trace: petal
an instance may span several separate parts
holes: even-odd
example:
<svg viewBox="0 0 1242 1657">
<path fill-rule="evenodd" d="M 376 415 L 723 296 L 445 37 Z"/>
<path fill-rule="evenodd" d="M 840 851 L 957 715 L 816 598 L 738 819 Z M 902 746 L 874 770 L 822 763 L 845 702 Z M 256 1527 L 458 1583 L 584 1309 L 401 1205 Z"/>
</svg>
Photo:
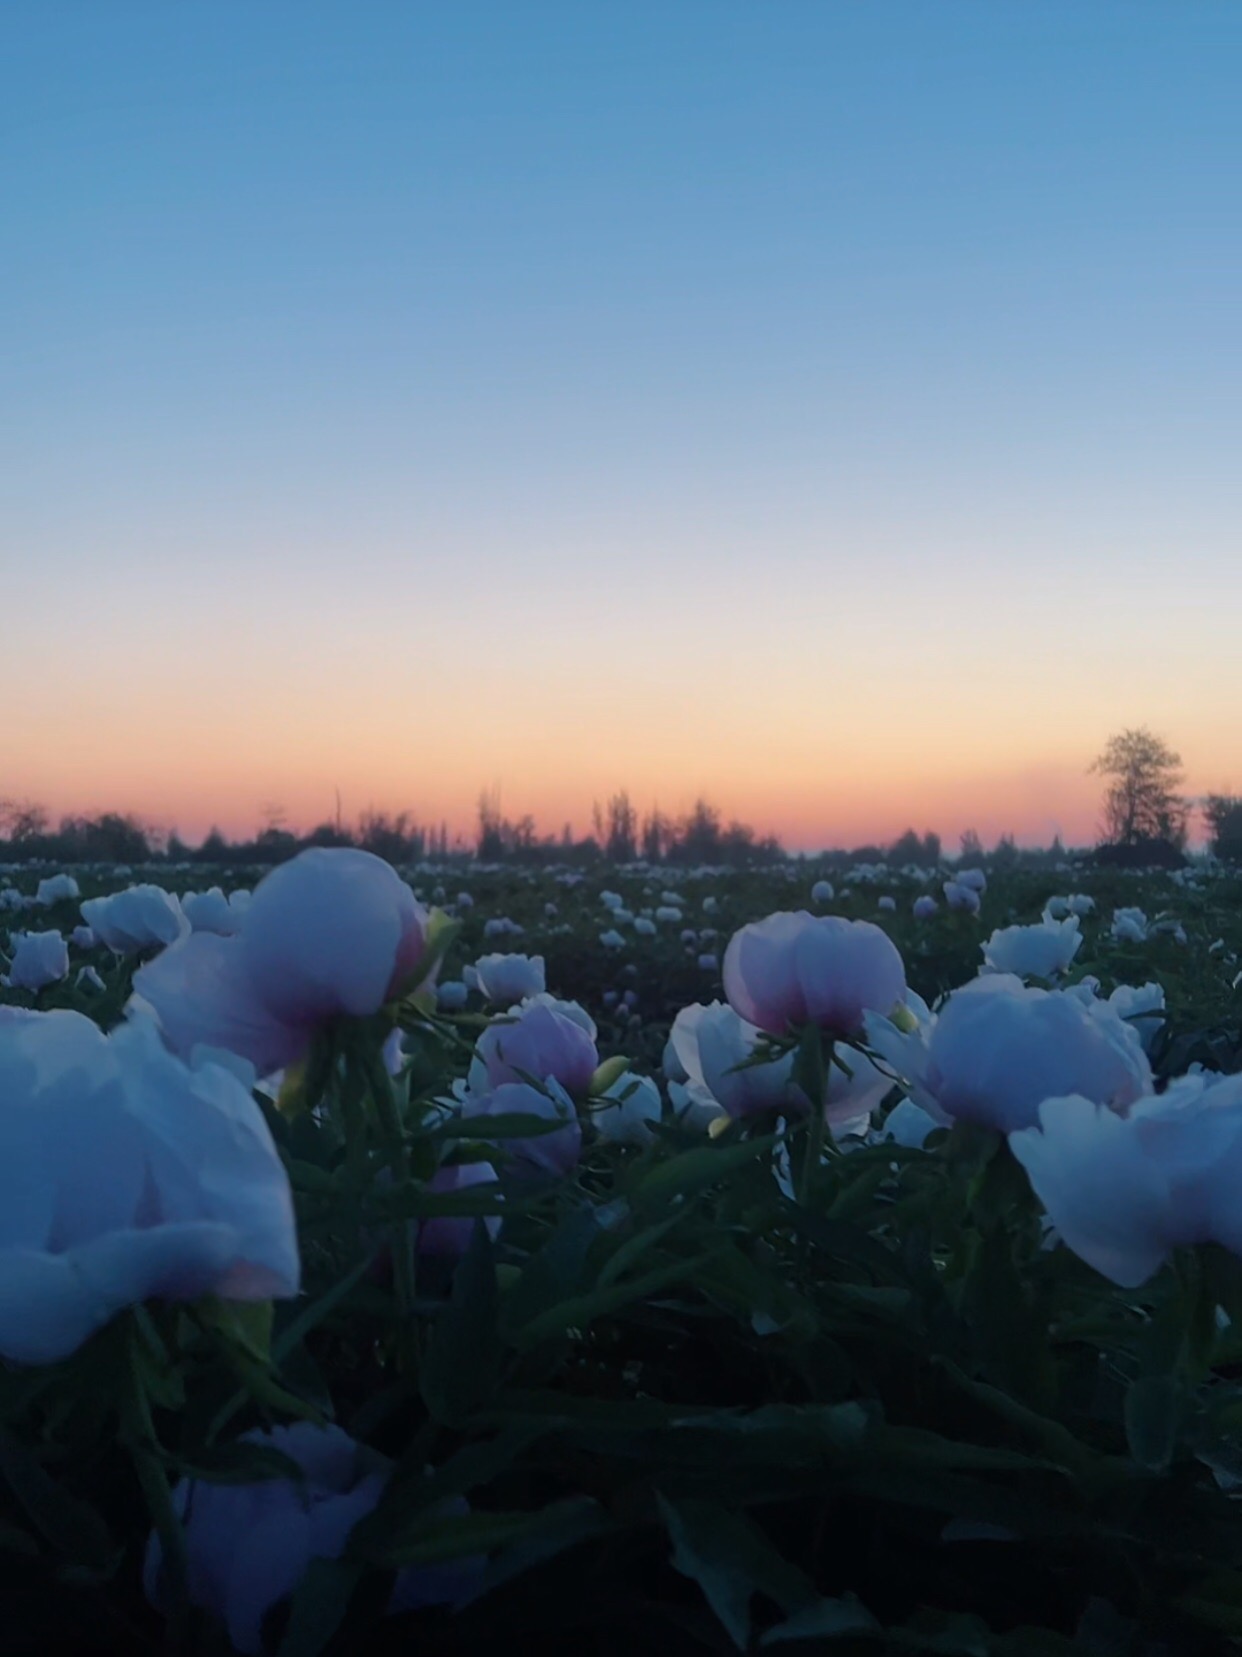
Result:
<svg viewBox="0 0 1242 1657">
<path fill-rule="evenodd" d="M 132 1007 L 155 1015 L 167 1043 L 181 1057 L 188 1060 L 196 1046 L 223 1047 L 248 1059 L 262 1076 L 295 1062 L 307 1051 L 312 1033 L 310 1025 L 283 1022 L 268 1010 L 247 970 L 239 940 L 205 932 L 192 933 L 170 946 L 135 974 Z"/>
</svg>

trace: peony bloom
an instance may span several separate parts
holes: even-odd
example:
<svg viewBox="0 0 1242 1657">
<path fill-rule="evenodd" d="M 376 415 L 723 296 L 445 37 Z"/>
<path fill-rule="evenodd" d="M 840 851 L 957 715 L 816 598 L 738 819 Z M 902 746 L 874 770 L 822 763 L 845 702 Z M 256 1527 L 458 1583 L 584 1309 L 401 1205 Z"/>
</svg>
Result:
<svg viewBox="0 0 1242 1657">
<path fill-rule="evenodd" d="M 1112 937 L 1117 941 L 1146 942 L 1148 921 L 1144 911 L 1136 907 L 1122 907 L 1114 910 L 1111 928 Z"/>
<path fill-rule="evenodd" d="M 1242 1209 L 1237 1196 L 1242 1174 L 1242 1077 L 1187 1076 L 1174 1081 L 1162 1096 L 1144 1098 L 1124 1118 L 1081 1095 L 1045 1099 L 1038 1110 L 1038 1125 L 1010 1134 L 1009 1143 L 1062 1240 L 1082 1259 L 1117 1284 L 1130 1289 L 1148 1280 L 1175 1248 L 1213 1241 L 1242 1256 Z"/>
<path fill-rule="evenodd" d="M 983 976 L 954 993 L 929 1028 L 906 1036 L 884 1019 L 868 1018 L 867 1040 L 907 1084 L 913 1100 L 942 1123 L 957 1118 L 1008 1132 L 1033 1124 L 1042 1100 L 1073 1091 L 1121 1112 L 1152 1090 L 1151 1072 L 1138 1038 L 1106 1003 L 1087 1005 L 1074 994 L 1025 987 L 1015 976 Z"/>
<path fill-rule="evenodd" d="M 50 906 L 61 901 L 76 900 L 81 895 L 78 884 L 75 878 L 63 872 L 40 880 L 35 896 L 35 902 L 41 906 Z"/>
<path fill-rule="evenodd" d="M 835 895 L 834 888 L 829 881 L 820 879 L 814 883 L 811 890 L 811 901 L 818 905 L 832 902 Z"/>
<path fill-rule="evenodd" d="M 277 867 L 258 884 L 235 937 L 199 931 L 183 938 L 139 970 L 134 979 L 136 1004 L 155 1012 L 168 1044 L 185 1057 L 199 1044 L 225 1048 L 249 1059 L 262 1076 L 302 1058 L 319 1026 L 342 1015 L 369 1016 L 415 981 L 426 949 L 428 917 L 410 889 L 382 859 L 355 849 L 314 848 Z"/>
<path fill-rule="evenodd" d="M 723 980 L 727 1000 L 742 1018 L 770 1033 L 783 1035 L 807 1021 L 817 1023 L 831 1034 L 850 1036 L 861 1030 L 864 1010 L 887 1012 L 903 997 L 906 987 L 902 957 L 886 934 L 872 923 L 833 916 L 818 917 L 802 912 L 773 914 L 736 932 L 725 949 Z"/>
<path fill-rule="evenodd" d="M 236 891 L 227 899 L 221 887 L 214 887 L 203 893 L 187 892 L 180 898 L 182 909 L 193 931 L 206 931 L 230 937 L 240 930 L 242 917 L 248 907 L 251 894 L 245 890 Z"/>
<path fill-rule="evenodd" d="M 624 948 L 626 940 L 615 928 L 610 928 L 599 935 L 599 941 L 602 946 L 608 949 L 617 949 Z"/>
<path fill-rule="evenodd" d="M 68 949 L 64 939 L 57 930 L 36 933 L 14 934 L 11 939 L 13 954 L 8 979 L 11 986 L 36 991 L 67 976 L 69 969 Z"/>
<path fill-rule="evenodd" d="M 71 930 L 70 940 L 78 949 L 89 950 L 95 947 L 97 941 L 93 929 L 85 925 L 78 925 Z"/>
<path fill-rule="evenodd" d="M 339 1559 L 354 1526 L 377 1507 L 389 1475 L 339 1427 L 302 1423 L 244 1434 L 242 1440 L 279 1451 L 300 1466 L 302 1479 L 278 1478 L 243 1485 L 182 1479 L 173 1492 L 174 1505 L 184 1525 L 190 1601 L 225 1625 L 232 1647 L 250 1657 L 261 1653 L 264 1615 L 295 1591 L 313 1558 Z M 398 1575 L 388 1607 L 390 1613 L 426 1605 L 462 1603 L 476 1588 L 482 1563 L 476 1558 L 429 1568 L 409 1568 Z M 145 1555 L 144 1584 L 149 1600 L 162 1604 L 162 1545 L 153 1534 Z"/>
<path fill-rule="evenodd" d="M 734 1119 L 766 1111 L 801 1115 L 810 1107 L 807 1097 L 791 1080 L 796 1057 L 792 1051 L 769 1063 L 750 1064 L 762 1031 L 741 1018 L 727 1003 L 716 1002 L 682 1008 L 674 1022 L 668 1043 L 672 1051 L 665 1059 L 666 1074 L 671 1074 L 670 1062 L 692 1098 L 701 1103 L 711 1101 Z M 825 1116 L 835 1131 L 848 1132 L 866 1123 L 872 1110 L 881 1102 L 892 1083 L 861 1054 L 852 1051 L 834 1059 L 829 1081 Z"/>
<path fill-rule="evenodd" d="M 987 878 L 983 869 L 976 867 L 957 870 L 954 877 L 958 885 L 974 891 L 981 896 L 987 889 Z"/>
<path fill-rule="evenodd" d="M 511 1022 L 493 1024 L 479 1036 L 470 1072 L 470 1090 L 480 1094 L 527 1077 L 539 1082 L 556 1081 L 572 1098 L 585 1098 L 599 1061 L 593 1024 L 581 1009 L 549 999 L 532 1001 L 511 1010 Z"/>
<path fill-rule="evenodd" d="M 81 916 L 100 942 L 117 954 L 132 954 L 160 945 L 169 945 L 188 932 L 188 925 L 177 898 L 159 886 L 144 884 L 131 887 L 111 895 L 87 900 L 80 905 Z"/>
<path fill-rule="evenodd" d="M 523 934 L 525 928 L 508 917 L 490 917 L 484 924 L 484 938 L 489 940 L 494 938 L 508 936 L 519 936 Z"/>
<path fill-rule="evenodd" d="M 189 1069 L 165 1050 L 151 1024 L 137 1020 L 106 1037 L 88 1018 L 73 1012 L 34 1013 L 8 1009 L 0 1024 L 0 1213 L 5 1219 L 0 1261 L 0 1355 L 22 1363 L 52 1363 L 70 1354 L 120 1309 L 148 1298 L 195 1299 L 207 1293 L 243 1301 L 295 1295 L 299 1285 L 299 1263 L 289 1182 L 262 1116 L 244 1083 L 232 1069 L 205 1059 Z"/>
<path fill-rule="evenodd" d="M 467 984 L 462 980 L 448 980 L 440 983 L 437 988 L 437 1007 L 441 1012 L 450 1013 L 460 1011 L 467 1003 L 469 991 Z"/>
<path fill-rule="evenodd" d="M 543 956 L 529 957 L 523 954 L 494 953 L 480 958 L 474 965 L 478 988 L 489 1001 L 510 1004 L 546 991 L 545 964 Z"/>
<path fill-rule="evenodd" d="M 542 1089 L 520 1081 L 504 1082 L 488 1094 L 467 1093 L 462 1101 L 463 1114 L 469 1117 L 516 1115 L 530 1115 L 565 1124 L 560 1130 L 524 1139 L 505 1139 L 502 1146 L 520 1168 L 557 1177 L 571 1173 L 577 1165 L 581 1148 L 581 1129 L 572 1099 L 555 1080 L 549 1080 Z"/>
<path fill-rule="evenodd" d="M 946 904 L 949 908 L 977 915 L 980 908 L 980 897 L 976 889 L 954 878 L 943 883 L 943 892 Z"/>
<path fill-rule="evenodd" d="M 913 914 L 916 919 L 924 920 L 938 912 L 938 906 L 936 900 L 927 894 L 923 894 L 915 899 L 913 906 Z"/>
<path fill-rule="evenodd" d="M 1140 987 L 1125 985 L 1118 986 L 1108 998 L 1108 1004 L 1138 1033 L 1145 1051 L 1149 1053 L 1164 1023 L 1165 995 L 1163 987 L 1156 982 L 1149 982 Z"/>
<path fill-rule="evenodd" d="M 593 1109 L 592 1120 L 601 1139 L 614 1143 L 640 1145 L 648 1143 L 652 1137 L 651 1123 L 661 1120 L 663 1107 L 659 1088 L 651 1078 L 625 1072 L 607 1088 Z"/>
<path fill-rule="evenodd" d="M 1050 979 L 1067 970 L 1082 943 L 1077 916 L 1071 916 L 1061 921 L 1047 920 L 1041 924 L 996 929 L 988 940 L 981 946 L 987 971 Z"/>
</svg>

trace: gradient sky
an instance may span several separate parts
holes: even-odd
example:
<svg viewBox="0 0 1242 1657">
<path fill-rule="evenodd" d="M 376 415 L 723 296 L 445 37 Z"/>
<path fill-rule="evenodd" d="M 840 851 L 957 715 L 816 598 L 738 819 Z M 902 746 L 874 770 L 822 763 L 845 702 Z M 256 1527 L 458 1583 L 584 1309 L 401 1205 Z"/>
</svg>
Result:
<svg viewBox="0 0 1242 1657">
<path fill-rule="evenodd" d="M 716 0 L 397 4 L 5 0 L 0 38 L 0 791 L 66 810 L 132 808 L 194 840 L 212 823 L 247 832 L 273 802 L 301 827 L 373 804 L 469 829 L 479 788 L 499 785 L 504 811 L 587 830 L 591 801 L 624 784 L 639 805 L 681 811 L 701 792 L 797 848 L 887 839 L 906 827 L 1091 840 L 1101 785 L 1084 771 L 1113 730 L 1146 723 L 1181 749 L 1191 792 L 1242 786 L 1242 5 L 1191 0 Z"/>
</svg>

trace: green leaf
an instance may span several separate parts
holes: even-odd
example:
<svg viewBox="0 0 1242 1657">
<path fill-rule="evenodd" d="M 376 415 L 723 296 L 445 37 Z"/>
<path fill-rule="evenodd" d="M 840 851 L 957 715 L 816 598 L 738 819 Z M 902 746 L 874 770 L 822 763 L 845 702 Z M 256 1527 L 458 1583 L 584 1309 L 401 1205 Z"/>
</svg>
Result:
<svg viewBox="0 0 1242 1657">
<path fill-rule="evenodd" d="M 419 1378 L 422 1397 L 434 1419 L 450 1424 L 462 1423 L 494 1390 L 499 1374 L 501 1343 L 498 1329 L 499 1293 L 491 1240 L 482 1221 L 476 1220 L 470 1245 L 455 1270 L 450 1301 L 436 1319 Z"/>
<path fill-rule="evenodd" d="M 509 1470 L 525 1449 L 551 1431 L 554 1423 L 527 1421 L 508 1424 L 493 1438 L 464 1446 L 440 1467 L 428 1472 L 423 1464 L 425 1452 L 418 1440 L 390 1475 L 378 1506 L 356 1526 L 351 1536 L 350 1551 L 360 1557 L 383 1554 L 393 1534 L 406 1525 L 420 1523 L 420 1516 L 493 1481 L 498 1475 Z"/>
<path fill-rule="evenodd" d="M 114 1550 L 104 1519 L 90 1506 L 68 1492 L 43 1466 L 33 1452 L 9 1433 L 0 1428 L 0 1472 L 14 1499 L 38 1531 L 64 1558 L 98 1571 L 106 1570 L 112 1562 Z"/>
<path fill-rule="evenodd" d="M 350 1601 L 363 1573 L 363 1566 L 341 1559 L 316 1558 L 311 1560 L 291 1599 L 288 1620 L 275 1657 L 318 1657 L 334 1636 L 348 1612 Z"/>
<path fill-rule="evenodd" d="M 562 1131 L 573 1118 L 555 1119 L 529 1112 L 507 1112 L 494 1115 L 463 1116 L 455 1115 L 445 1122 L 427 1131 L 425 1137 L 432 1139 L 469 1140 L 474 1139 L 500 1142 L 504 1140 L 534 1138 Z"/>
<path fill-rule="evenodd" d="M 695 1581 L 740 1652 L 748 1649 L 751 1637 L 751 1600 L 760 1591 L 789 1614 L 806 1611 L 818 1598 L 808 1578 L 779 1554 L 760 1530 L 745 1515 L 705 1501 L 685 1499 L 675 1503 L 657 1491 L 657 1502 L 673 1547 L 671 1564 L 682 1574 Z"/>
<path fill-rule="evenodd" d="M 304 1307 L 280 1332 L 271 1343 L 271 1359 L 277 1366 L 310 1332 L 324 1322 L 366 1276 L 373 1263 L 373 1256 L 367 1256 L 335 1283 L 317 1300 Z"/>
<path fill-rule="evenodd" d="M 1198 1622 L 1236 1636 L 1242 1636 L 1242 1575 L 1235 1571 L 1220 1571 L 1200 1580 L 1191 1592 L 1181 1597 L 1178 1605 Z"/>
<path fill-rule="evenodd" d="M 272 1447 L 240 1440 L 209 1446 L 186 1457 L 164 1452 L 160 1459 L 178 1475 L 215 1484 L 247 1484 L 282 1478 L 301 1483 L 304 1475 L 299 1462 Z"/>
<path fill-rule="evenodd" d="M 199 1315 L 203 1322 L 221 1331 L 229 1339 L 246 1351 L 259 1362 L 266 1363 L 270 1356 L 273 1313 L 273 1301 L 248 1302 L 226 1301 L 210 1295 L 199 1302 Z"/>
<path fill-rule="evenodd" d="M 436 1565 L 481 1554 L 540 1538 L 565 1538 L 571 1531 L 577 1540 L 611 1527 L 595 1503 L 586 1498 L 572 1498 L 535 1512 L 482 1511 L 463 1514 L 423 1513 L 407 1525 L 394 1532 L 383 1549 L 382 1562 L 391 1567 Z"/>
<path fill-rule="evenodd" d="M 1181 1415 L 1181 1392 L 1175 1378 L 1167 1376 L 1141 1376 L 1130 1384 L 1125 1396 L 1124 1415 L 1127 1443 L 1134 1461 L 1147 1471 L 1158 1473 L 1168 1471 L 1174 1457 Z"/>
<path fill-rule="evenodd" d="M 481 1596 L 565 1551 L 612 1530 L 614 1526 L 599 1506 L 588 1498 L 580 1497 L 554 1503 L 534 1516 L 535 1521 L 511 1541 L 501 1546 L 489 1564 L 480 1589 Z"/>
<path fill-rule="evenodd" d="M 506 1335 L 524 1325 L 577 1290 L 583 1282 L 588 1253 L 603 1231 L 601 1216 L 594 1207 L 585 1205 L 571 1210 L 544 1245 L 525 1265 L 518 1280 L 507 1290 L 503 1301 L 502 1328 Z"/>
<path fill-rule="evenodd" d="M 768 1135 L 736 1144 L 699 1147 L 671 1158 L 645 1171 L 640 1170 L 628 1194 L 634 1204 L 665 1204 L 679 1197 L 685 1197 L 727 1180 L 731 1174 L 767 1155 L 777 1141 L 778 1135 Z"/>
<path fill-rule="evenodd" d="M 808 1639 L 834 1639 L 839 1637 L 867 1635 L 883 1636 L 883 1630 L 868 1610 L 855 1598 L 848 1596 L 841 1599 L 822 1599 L 798 1612 L 762 1635 L 759 1643 L 763 1646 Z"/>
<path fill-rule="evenodd" d="M 640 1277 L 616 1284 L 607 1289 L 596 1289 L 570 1298 L 552 1307 L 524 1326 L 512 1330 L 511 1339 L 519 1351 L 528 1351 L 541 1342 L 563 1334 L 571 1329 L 584 1329 L 596 1318 L 611 1313 L 680 1282 L 692 1279 L 697 1271 L 714 1259 L 710 1253 L 671 1262 Z"/>
</svg>

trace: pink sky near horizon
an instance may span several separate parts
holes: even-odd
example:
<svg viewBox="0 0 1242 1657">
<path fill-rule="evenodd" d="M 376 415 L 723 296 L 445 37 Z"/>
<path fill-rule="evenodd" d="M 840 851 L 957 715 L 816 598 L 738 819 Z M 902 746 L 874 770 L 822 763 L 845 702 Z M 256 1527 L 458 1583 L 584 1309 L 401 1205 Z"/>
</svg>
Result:
<svg viewBox="0 0 1242 1657">
<path fill-rule="evenodd" d="M 591 755 L 589 738 L 564 752 L 565 731 L 531 729 L 524 739 L 465 746 L 451 723 L 410 735 L 404 758 L 398 720 L 367 733 L 366 719 L 315 733 L 270 710 L 256 712 L 253 746 L 244 747 L 231 727 L 206 721 L 191 731 L 171 730 L 157 748 L 151 724 L 111 737 L 81 719 L 5 773 L 8 795 L 40 802 L 54 816 L 119 809 L 195 844 L 215 825 L 232 838 L 249 837 L 277 810 L 284 825 L 303 832 L 336 816 L 338 788 L 343 819 L 349 824 L 365 809 L 408 810 L 416 821 L 473 841 L 479 792 L 498 789 L 502 812 L 514 820 L 529 812 L 543 833 L 557 834 L 569 822 L 578 837 L 591 831 L 591 807 L 624 786 L 641 814 L 656 805 L 676 818 L 702 794 L 723 812 L 778 837 L 790 852 L 889 843 L 907 828 L 939 833 L 949 854 L 969 827 L 989 846 L 1007 832 L 1024 845 L 1046 845 L 1058 832 L 1066 846 L 1087 845 L 1097 840 L 1103 782 L 1086 768 L 1111 728 L 1099 727 L 1070 759 L 1030 741 L 975 743 L 957 754 L 916 723 L 875 744 L 838 742 L 835 753 L 815 754 L 814 733 L 784 731 L 753 747 L 694 753 L 667 730 L 659 748 L 625 740 L 623 728 Z M 1229 790 L 1242 775 L 1242 752 L 1231 770 L 1210 738 L 1206 749 L 1181 741 L 1187 795 Z"/>
<path fill-rule="evenodd" d="M 1126 574 L 1078 584 L 1062 562 L 1015 556 L 984 581 L 945 571 L 929 529 L 913 540 L 904 577 L 879 558 L 765 556 L 764 535 L 735 530 L 714 568 L 670 550 L 662 576 L 652 551 L 610 578 L 601 542 L 583 551 L 581 572 L 517 535 L 506 558 L 493 547 L 482 591 L 464 561 L 435 559 L 415 538 L 407 555 L 326 538 L 272 548 L 261 525 L 218 536 L 230 549 L 204 580 L 186 566 L 115 568 L 106 580 L 55 583 L 55 558 L 21 569 L 6 593 L 34 615 L 56 590 L 57 660 L 38 631 L 14 632 L 0 661 L 0 694 L 13 712 L 0 727 L 0 797 L 30 798 L 59 813 L 128 809 L 194 843 L 215 823 L 234 836 L 253 834 L 272 805 L 301 830 L 334 817 L 337 788 L 347 820 L 367 808 L 402 810 L 471 838 L 480 790 L 498 787 L 506 816 L 533 815 L 543 833 L 589 832 L 592 802 L 625 787 L 639 810 L 686 811 L 698 795 L 796 850 L 887 842 L 907 828 L 938 831 L 948 852 L 968 827 L 990 844 L 1005 832 L 1028 844 L 1095 840 L 1103 783 L 1087 769 L 1114 731 L 1145 724 L 1181 752 L 1188 795 L 1242 789 L 1242 660 L 1235 643 L 1239 567 L 1212 587 L 1218 601 L 1204 605 L 1189 556 L 1176 576 L 1132 563 Z M 837 526 L 831 540 L 874 546 L 874 525 Z M 962 541 L 985 555 L 987 524 Z"/>
</svg>

